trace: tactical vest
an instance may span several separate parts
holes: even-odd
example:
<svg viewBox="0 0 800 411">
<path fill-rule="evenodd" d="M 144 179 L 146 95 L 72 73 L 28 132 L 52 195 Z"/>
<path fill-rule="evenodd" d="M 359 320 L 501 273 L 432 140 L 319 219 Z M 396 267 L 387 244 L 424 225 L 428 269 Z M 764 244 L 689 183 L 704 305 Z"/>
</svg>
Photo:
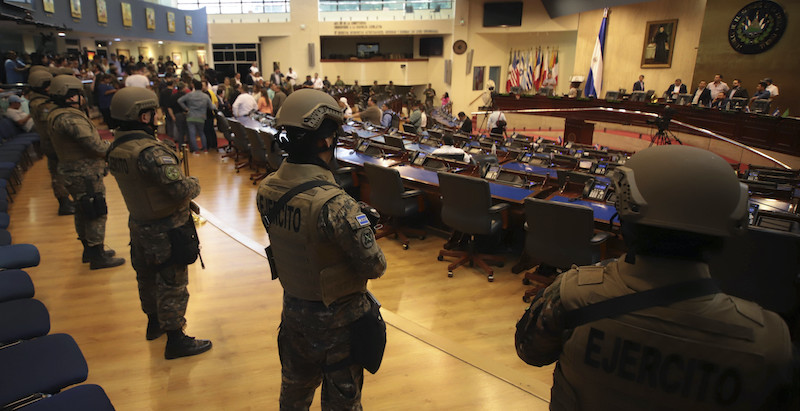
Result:
<svg viewBox="0 0 800 411">
<path fill-rule="evenodd" d="M 49 100 L 48 96 L 33 92 L 32 91 L 29 105 L 31 114 L 34 121 L 34 125 L 36 132 L 40 135 L 42 147 L 45 148 L 52 149 L 52 145 L 50 139 L 50 129 L 47 120 L 49 113 L 58 107 L 54 103 L 47 101 Z"/>
<path fill-rule="evenodd" d="M 55 125 L 61 122 L 73 119 L 79 122 L 85 123 L 86 127 L 90 128 L 92 133 L 97 133 L 95 127 L 85 114 L 79 110 L 71 107 L 60 107 L 51 111 L 47 118 L 47 123 L 51 133 L 50 135 L 53 146 L 58 156 L 60 163 L 66 163 L 94 157 L 94 154 L 90 155 L 87 153 L 87 149 L 80 144 L 75 136 L 67 134 L 62 130 L 57 129 Z"/>
<path fill-rule="evenodd" d="M 109 151 L 108 158 L 110 172 L 116 179 L 132 220 L 139 222 L 144 222 L 162 219 L 188 207 L 190 199 L 175 199 L 169 194 L 162 184 L 157 184 L 142 173 L 139 167 L 139 157 L 142 151 L 148 148 L 159 146 L 165 148 L 173 156 L 176 166 L 180 162 L 170 146 L 141 131 L 127 131 L 118 133 L 115 138 L 118 142 L 123 138 L 133 138 L 114 147 Z"/>
<path fill-rule="evenodd" d="M 286 293 L 298 298 L 311 301 L 321 301 L 328 306 L 339 298 L 352 294 L 366 291 L 367 280 L 359 277 L 355 274 L 340 246 L 329 241 L 318 229 L 317 225 L 322 207 L 331 199 L 346 192 L 339 187 L 323 186 L 298 194 L 289 201 L 284 209 L 278 211 L 276 221 L 270 222 L 269 235 L 277 268 L 278 277 Z M 258 191 L 259 202 L 265 202 L 270 208 L 285 193 L 301 183 L 312 180 L 323 180 L 336 184 L 332 174 L 327 170 L 315 165 L 284 162 L 278 171 L 267 177 L 260 185 Z"/>
<path fill-rule="evenodd" d="M 721 293 L 678 302 L 666 307 L 654 307 L 578 326 L 565 343 L 554 373 L 551 410 L 603 409 L 624 410 L 655 409 L 662 410 L 750 410 L 758 408 L 786 375 L 783 367 L 789 364 L 791 353 L 788 331 L 780 317 L 753 304 Z M 632 293 L 631 283 L 640 291 L 667 284 L 646 286 L 648 275 L 620 275 L 621 262 L 604 267 L 582 267 L 564 274 L 560 290 L 562 304 L 567 311 L 616 297 Z M 637 265 L 625 265 L 624 270 L 641 271 Z"/>
</svg>

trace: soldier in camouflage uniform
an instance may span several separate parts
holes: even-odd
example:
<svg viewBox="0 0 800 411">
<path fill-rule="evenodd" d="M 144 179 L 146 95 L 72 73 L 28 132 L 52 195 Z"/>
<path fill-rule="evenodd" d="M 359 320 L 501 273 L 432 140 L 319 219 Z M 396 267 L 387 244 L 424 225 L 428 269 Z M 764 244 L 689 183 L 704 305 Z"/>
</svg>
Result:
<svg viewBox="0 0 800 411">
<path fill-rule="evenodd" d="M 540 366 L 557 362 L 554 372 L 550 410 L 637 410 L 798 409 L 790 404 L 792 394 L 797 395 L 797 369 L 792 370 L 792 345 L 786 324 L 778 315 L 750 302 L 724 294 L 715 286 L 706 263 L 707 253 L 721 247 L 722 239 L 748 228 L 748 187 L 738 181 L 727 162 L 711 152 L 687 146 L 657 146 L 639 152 L 612 174 L 623 233 L 629 252 L 624 258 L 604 266 L 577 267 L 556 277 L 555 281 L 536 297 L 518 324 L 515 340 L 518 355 L 528 364 Z M 642 298 L 633 304 L 629 298 Z"/>
<path fill-rule="evenodd" d="M 110 115 L 120 126 L 108 154 L 110 171 L 117 181 L 130 214 L 131 255 L 132 265 L 136 271 L 142 309 L 148 317 L 146 340 L 154 340 L 166 332 L 168 338 L 165 350 L 165 359 L 171 359 L 200 354 L 209 350 L 213 344 L 209 341 L 186 336 L 183 331 L 186 323 L 185 316 L 189 296 L 187 263 L 179 251 L 185 242 L 195 241 L 196 235 L 189 202 L 200 193 L 200 186 L 196 177 L 184 176 L 177 155 L 170 145 L 161 142 L 154 137 L 154 121 L 159 99 L 152 91 L 143 88 L 127 87 L 117 92 L 111 101 Z M 179 235 L 188 232 L 189 237 Z"/>
<path fill-rule="evenodd" d="M 79 108 L 85 101 L 82 95 L 83 87 L 82 82 L 74 76 L 66 75 L 58 75 L 52 80 L 49 91 L 52 99 L 58 107 L 48 113 L 47 122 L 54 149 L 59 159 L 57 172 L 63 177 L 68 192 L 79 203 L 74 216 L 77 235 L 84 247 L 83 262 L 90 262 L 90 269 L 98 269 L 118 266 L 124 264 L 125 260 L 121 258 L 114 258 L 114 250 L 104 250 L 105 227 L 107 216 L 103 178 L 107 173 L 105 156 L 109 143 L 101 139 L 93 123 Z"/>
<path fill-rule="evenodd" d="M 58 107 L 49 99 L 48 90 L 53 77 L 44 66 L 32 66 L 28 81 L 31 88 L 29 107 L 33 119 L 36 132 L 41 136 L 41 148 L 47 159 L 47 163 L 51 178 L 51 185 L 55 196 L 59 203 L 58 215 L 72 215 L 75 211 L 74 203 L 70 199 L 63 176 L 58 173 L 58 158 L 52 145 L 49 128 L 47 124 L 48 113 Z"/>
<path fill-rule="evenodd" d="M 370 310 L 371 305 L 366 294 L 367 280 L 381 276 L 387 267 L 384 255 L 376 243 L 372 227 L 355 200 L 336 184 L 329 166 L 336 145 L 335 138 L 343 121 L 341 109 L 331 96 L 316 90 L 304 89 L 291 94 L 277 114 L 276 125 L 286 130 L 288 138 L 281 146 L 290 154 L 278 171 L 267 177 L 258 188 L 257 207 L 264 219 L 289 190 L 311 180 L 324 184 L 301 192 L 289 199 L 285 206 L 274 210 L 274 221 L 266 222 L 274 257 L 273 276 L 277 275 L 284 289 L 284 298 L 278 342 L 282 371 L 280 410 L 300 410 L 309 408 L 316 388 L 322 383 L 322 409 L 360 410 L 363 367 L 350 361 L 350 325 Z"/>
</svg>

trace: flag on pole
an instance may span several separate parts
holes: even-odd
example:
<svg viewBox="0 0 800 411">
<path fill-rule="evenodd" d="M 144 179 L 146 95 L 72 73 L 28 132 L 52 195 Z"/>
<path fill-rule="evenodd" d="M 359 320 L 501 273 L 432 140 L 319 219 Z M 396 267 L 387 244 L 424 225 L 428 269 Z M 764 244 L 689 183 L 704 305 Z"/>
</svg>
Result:
<svg viewBox="0 0 800 411">
<path fill-rule="evenodd" d="M 518 67 L 519 69 L 519 85 L 522 90 L 526 90 L 528 86 L 527 79 L 525 74 L 526 70 L 526 61 L 524 52 L 520 51 L 520 56 L 519 61 L 520 63 Z"/>
<path fill-rule="evenodd" d="M 596 98 L 602 87 L 603 69 L 603 59 L 604 45 L 606 34 L 608 8 L 604 8 L 603 17 L 599 31 L 595 44 L 589 73 L 586 86 L 586 91 L 584 94 L 588 97 L 594 97 Z"/>
<path fill-rule="evenodd" d="M 528 52 L 528 65 L 526 69 L 526 73 L 527 79 L 529 86 L 529 90 L 533 88 L 534 88 L 535 84 L 534 83 L 534 76 L 533 72 L 534 66 L 534 59 L 533 61 L 534 54 L 530 49 Z"/>
<path fill-rule="evenodd" d="M 554 62 L 552 70 L 553 80 L 554 78 L 557 84 L 558 81 L 558 54 L 557 49 L 554 53 Z"/>
<path fill-rule="evenodd" d="M 541 83 L 541 50 L 537 48 L 536 53 L 536 59 L 535 66 L 533 71 L 534 85 L 537 92 Z"/>
</svg>

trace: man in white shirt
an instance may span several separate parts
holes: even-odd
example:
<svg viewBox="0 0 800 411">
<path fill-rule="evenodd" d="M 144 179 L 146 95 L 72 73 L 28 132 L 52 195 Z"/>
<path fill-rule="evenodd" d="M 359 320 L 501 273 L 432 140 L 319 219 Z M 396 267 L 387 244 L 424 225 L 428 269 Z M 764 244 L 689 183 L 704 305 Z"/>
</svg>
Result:
<svg viewBox="0 0 800 411">
<path fill-rule="evenodd" d="M 252 112 L 257 110 L 258 106 L 256 101 L 253 96 L 246 92 L 241 84 L 240 84 L 238 90 L 240 94 L 235 100 L 232 106 L 232 109 L 234 117 L 239 118 L 248 116 Z"/>
<path fill-rule="evenodd" d="M 730 88 L 726 83 L 722 81 L 723 76 L 720 74 L 716 74 L 713 81 L 707 86 L 713 99 L 715 97 L 721 92 L 727 95 Z"/>
<path fill-rule="evenodd" d="M 26 132 L 30 132 L 34 126 L 34 122 L 30 114 L 25 112 L 21 109 L 22 103 L 22 99 L 16 95 L 12 95 L 8 98 L 9 106 L 6 112 L 6 116 L 17 124 L 20 128 Z"/>
<path fill-rule="evenodd" d="M 319 77 L 318 73 L 314 73 L 313 84 L 313 88 L 317 90 L 321 90 L 324 86 L 323 80 Z"/>
<path fill-rule="evenodd" d="M 444 134 L 443 139 L 442 137 L 443 145 L 436 149 L 431 153 L 432 155 L 447 154 L 461 154 L 464 156 L 463 161 L 467 162 L 471 162 L 471 156 L 462 149 L 454 146 L 454 140 L 450 132 Z"/>
<path fill-rule="evenodd" d="M 779 89 L 775 84 L 774 86 L 773 82 L 771 78 L 765 78 L 764 80 L 768 85 L 766 89 L 766 90 L 770 92 L 770 96 L 774 98 L 775 97 L 779 95 Z"/>
<path fill-rule="evenodd" d="M 140 62 L 136 64 L 134 72 L 125 79 L 125 87 L 131 87 L 150 88 L 150 81 L 147 77 L 142 74 L 145 68 L 145 64 Z"/>
<path fill-rule="evenodd" d="M 419 131 L 423 130 L 427 128 L 427 120 L 428 118 L 425 110 L 421 110 L 421 114 L 420 129 Z"/>
<path fill-rule="evenodd" d="M 297 73 L 290 67 L 287 74 L 286 73 L 286 78 L 290 85 L 293 91 L 295 84 L 296 86 L 296 81 L 298 77 Z"/>
<path fill-rule="evenodd" d="M 252 75 L 254 75 L 260 71 L 258 67 L 256 62 L 253 62 L 250 68 L 250 71 Z"/>
<path fill-rule="evenodd" d="M 487 128 L 490 130 L 496 127 L 498 121 L 501 120 L 507 121 L 505 116 L 501 111 L 497 110 L 492 112 L 488 118 L 487 123 Z"/>
</svg>

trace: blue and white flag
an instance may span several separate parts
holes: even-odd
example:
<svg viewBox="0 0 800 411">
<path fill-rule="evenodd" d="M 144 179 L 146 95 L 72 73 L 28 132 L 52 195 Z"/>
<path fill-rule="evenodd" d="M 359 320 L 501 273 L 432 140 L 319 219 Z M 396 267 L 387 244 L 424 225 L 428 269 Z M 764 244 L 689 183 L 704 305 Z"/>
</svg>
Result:
<svg viewBox="0 0 800 411">
<path fill-rule="evenodd" d="M 602 87 L 603 69 L 603 62 L 604 46 L 606 35 L 608 8 L 604 8 L 603 18 L 595 44 L 590 69 L 584 94 L 588 97 L 594 97 L 596 98 Z"/>
</svg>

